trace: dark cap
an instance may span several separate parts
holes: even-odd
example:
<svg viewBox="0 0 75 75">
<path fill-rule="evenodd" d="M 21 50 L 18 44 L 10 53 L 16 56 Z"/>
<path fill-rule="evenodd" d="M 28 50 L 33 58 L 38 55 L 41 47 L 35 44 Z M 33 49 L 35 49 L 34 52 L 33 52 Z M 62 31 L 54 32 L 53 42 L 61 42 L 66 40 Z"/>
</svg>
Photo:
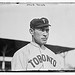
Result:
<svg viewBox="0 0 75 75">
<path fill-rule="evenodd" d="M 39 19 L 33 19 L 30 23 L 30 28 L 38 28 L 46 26 L 51 26 L 49 23 L 48 19 L 46 18 L 39 18 L 41 19 L 37 18 Z"/>
</svg>

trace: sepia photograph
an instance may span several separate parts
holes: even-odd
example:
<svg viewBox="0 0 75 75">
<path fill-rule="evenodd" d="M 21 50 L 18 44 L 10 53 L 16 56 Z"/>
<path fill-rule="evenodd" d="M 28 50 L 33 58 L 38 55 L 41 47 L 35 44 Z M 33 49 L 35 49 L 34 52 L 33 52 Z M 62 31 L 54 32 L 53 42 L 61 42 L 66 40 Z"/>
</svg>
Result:
<svg viewBox="0 0 75 75">
<path fill-rule="evenodd" d="M 75 2 L 0 2 L 0 72 L 75 72 L 75 34 Z"/>
</svg>

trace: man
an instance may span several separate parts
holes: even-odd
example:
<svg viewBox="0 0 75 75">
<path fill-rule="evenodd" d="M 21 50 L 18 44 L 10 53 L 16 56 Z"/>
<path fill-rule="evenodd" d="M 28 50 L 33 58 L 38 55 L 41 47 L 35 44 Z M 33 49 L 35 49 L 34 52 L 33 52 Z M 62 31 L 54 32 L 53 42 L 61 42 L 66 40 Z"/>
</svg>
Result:
<svg viewBox="0 0 75 75">
<path fill-rule="evenodd" d="M 60 57 L 59 57 L 49 49 L 44 46 L 46 44 L 49 34 L 49 25 L 51 28 L 51 24 L 50 26 L 49 22 L 47 18 L 39 18 L 37 19 L 33 19 L 30 23 L 30 29 L 29 31 L 32 36 L 32 42 L 27 45 L 16 52 L 13 57 L 12 62 L 12 71 L 20 71 L 35 70 L 61 70 L 61 66 Z"/>
</svg>

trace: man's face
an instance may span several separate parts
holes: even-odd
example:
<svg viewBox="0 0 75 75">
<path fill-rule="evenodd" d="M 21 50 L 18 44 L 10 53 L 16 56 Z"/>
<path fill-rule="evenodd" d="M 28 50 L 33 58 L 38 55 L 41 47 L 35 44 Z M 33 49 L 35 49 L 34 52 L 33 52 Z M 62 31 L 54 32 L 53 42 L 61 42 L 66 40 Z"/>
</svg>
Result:
<svg viewBox="0 0 75 75">
<path fill-rule="evenodd" d="M 34 31 L 33 37 L 35 42 L 41 45 L 46 43 L 49 35 L 49 26 L 46 27 L 36 28 Z"/>
</svg>

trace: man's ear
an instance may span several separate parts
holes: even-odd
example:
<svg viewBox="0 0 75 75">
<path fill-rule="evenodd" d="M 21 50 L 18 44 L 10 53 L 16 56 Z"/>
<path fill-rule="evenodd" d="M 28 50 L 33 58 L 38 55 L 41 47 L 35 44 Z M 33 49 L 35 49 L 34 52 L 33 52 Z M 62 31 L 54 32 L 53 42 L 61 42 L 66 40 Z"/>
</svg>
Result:
<svg viewBox="0 0 75 75">
<path fill-rule="evenodd" d="M 29 31 L 31 35 L 34 35 L 34 31 L 31 27 L 29 30 Z"/>
</svg>

